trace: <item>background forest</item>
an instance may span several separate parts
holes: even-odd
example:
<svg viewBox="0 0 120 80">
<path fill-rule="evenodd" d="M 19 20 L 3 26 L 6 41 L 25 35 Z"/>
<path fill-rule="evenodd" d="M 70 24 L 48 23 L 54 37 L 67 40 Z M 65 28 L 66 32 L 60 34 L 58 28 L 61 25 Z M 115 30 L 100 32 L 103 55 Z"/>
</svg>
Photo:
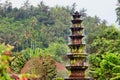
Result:
<svg viewBox="0 0 120 80">
<path fill-rule="evenodd" d="M 24 3 L 24 5 L 19 8 L 15 7 L 13 8 L 11 2 L 7 1 L 3 4 L 2 2 L 0 5 L 0 44 L 1 42 L 0 48 L 0 52 L 1 56 L 6 51 L 13 53 L 10 55 L 15 57 L 13 61 L 12 59 L 9 65 L 12 71 L 15 73 L 19 74 L 21 70 L 27 61 L 34 58 L 39 56 L 44 57 L 39 59 L 41 59 L 46 58 L 44 64 L 39 63 L 43 66 L 50 65 L 49 63 L 53 63 L 53 59 L 58 62 L 64 65 L 67 64 L 67 59 L 65 55 L 70 50 L 67 48 L 68 40 L 69 42 L 68 35 L 70 34 L 71 16 L 71 12 L 75 11 L 75 3 L 71 6 L 61 7 L 57 6 L 53 7 L 50 7 L 46 5 L 42 2 L 38 3 L 38 6 L 34 6 L 30 4 L 29 0 Z M 84 34 L 86 37 L 84 42 L 86 43 L 86 52 L 89 53 L 88 62 L 89 60 L 89 68 L 86 74 L 91 77 L 95 80 L 120 80 L 120 31 L 119 27 L 115 27 L 114 25 L 107 25 L 107 21 L 105 20 L 101 20 L 99 17 L 95 16 L 93 17 L 89 16 L 85 13 L 85 9 L 80 10 L 80 11 L 83 16 L 82 18 L 84 19 L 83 24 L 85 29 L 84 30 Z M 52 79 L 56 72 L 57 71 L 53 70 L 54 64 L 53 66 L 49 66 L 49 68 L 54 72 L 52 72 L 48 70 L 49 76 L 47 76 L 47 80 Z M 120 6 L 118 5 L 116 9 L 117 20 L 120 24 Z M 68 75 L 62 75 L 63 73 L 68 74 L 64 72 L 62 72 L 56 75 L 59 77 L 63 78 Z M 12 46 L 12 47 L 14 46 L 15 47 L 11 49 L 11 47 L 7 49 L 6 46 L 9 47 L 8 44 Z M 45 76 L 46 75 L 42 74 L 41 73 L 43 80 Z M 11 80 L 6 78 L 2 80 Z M 120 3 L 120 0 L 118 0 L 118 3 Z M 50 60 L 52 62 L 46 62 Z M 2 59 L 0 62 L 2 63 Z M 1 66 L 0 69 L 2 68 Z M 32 71 L 27 71 L 30 72 Z"/>
</svg>

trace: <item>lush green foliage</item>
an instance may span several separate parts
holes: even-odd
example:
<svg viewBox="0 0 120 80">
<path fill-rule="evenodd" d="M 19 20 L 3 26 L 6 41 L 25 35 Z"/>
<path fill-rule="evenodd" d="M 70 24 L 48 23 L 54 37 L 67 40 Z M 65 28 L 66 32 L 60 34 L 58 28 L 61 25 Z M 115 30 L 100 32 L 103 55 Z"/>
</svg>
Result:
<svg viewBox="0 0 120 80">
<path fill-rule="evenodd" d="M 12 80 L 9 75 L 6 71 L 7 68 L 9 68 L 7 60 L 7 56 L 3 55 L 0 55 L 0 79 L 3 80 Z"/>
<path fill-rule="evenodd" d="M 57 79 L 53 79 L 56 80 L 65 80 L 62 78 L 55 78 Z"/>
<path fill-rule="evenodd" d="M 0 79 L 3 80 L 12 80 L 7 72 L 7 70 L 9 67 L 9 63 L 8 63 L 11 59 L 9 56 L 5 55 L 6 50 L 7 51 L 11 51 L 12 48 L 7 46 L 4 45 L 6 44 L 0 44 Z"/>
<path fill-rule="evenodd" d="M 5 43 L 5 44 L 0 46 L 0 53 L 4 53 L 5 51 L 9 52 L 12 48 L 6 48 L 10 46 L 9 45 L 5 46 L 6 43 L 7 44 L 14 46 L 14 52 L 18 52 L 20 54 L 12 54 L 12 56 L 16 56 L 15 57 L 10 64 L 12 70 L 17 72 L 18 74 L 28 60 L 34 58 L 34 57 L 43 56 L 41 59 L 45 58 L 45 63 L 43 60 L 44 65 L 42 64 L 45 68 L 51 67 L 51 66 L 45 66 L 50 65 L 48 59 L 44 56 L 49 55 L 53 58 L 59 62 L 64 63 L 64 56 L 67 51 L 65 43 L 66 44 L 68 40 L 67 36 L 71 33 L 70 32 L 69 25 L 70 27 L 70 12 L 72 13 L 75 9 L 73 4 L 73 8 L 67 7 L 60 7 L 58 6 L 50 8 L 51 7 L 47 6 L 42 2 L 39 3 L 36 7 L 32 5 L 30 5 L 29 0 L 27 0 L 24 4 L 24 5 L 19 8 L 12 8 L 12 6 L 11 2 L 7 1 L 3 4 L 3 2 L 0 6 L 0 43 Z M 85 27 L 84 34 L 86 35 L 86 39 L 85 40 L 87 45 L 86 46 L 86 51 L 90 54 L 89 59 L 90 67 L 89 72 L 91 77 L 97 80 L 119 80 L 120 78 L 120 54 L 119 56 L 120 50 L 120 31 L 113 26 L 108 26 L 106 25 L 106 21 L 104 20 L 99 19 L 97 16 L 93 17 L 88 16 L 84 15 L 84 19 L 83 23 Z M 117 9 L 116 10 L 117 16 L 117 20 L 120 24 L 120 9 L 119 4 Z M 0 63 L 0 66 L 2 66 L 2 70 L 6 73 L 5 68 Z M 54 67 L 52 65 L 52 68 L 52 69 L 54 73 Z M 43 74 L 42 78 L 44 78 L 45 75 Z M 1 61 L 2 64 L 5 62 Z M 62 80 L 58 78 L 57 80 Z M 4 76 L 5 80 L 7 79 Z M 118 0 L 119 2 L 120 4 L 120 0 Z M 52 76 L 54 75 L 56 74 L 52 74 Z M 49 75 L 46 76 L 49 77 Z M 84 13 L 84 8 L 83 11 Z M 0 76 L 1 78 L 1 73 Z"/>
<path fill-rule="evenodd" d="M 31 48 L 34 49 L 39 47 L 42 48 L 46 48 L 50 45 L 49 44 L 54 42 L 65 43 L 67 38 L 68 33 L 69 35 L 70 15 L 70 11 L 69 7 L 58 7 L 58 6 L 51 8 L 47 6 L 42 2 L 39 3 L 37 7 L 35 7 L 29 4 L 29 2 L 25 2 L 25 3 L 22 7 L 18 8 L 10 8 L 13 6 L 9 3 L 11 2 L 6 2 L 6 3 L 1 5 L 0 8 L 1 11 L 0 16 L 0 43 L 4 42 L 7 44 L 9 44 L 15 46 L 14 51 L 19 51 L 23 50 L 27 48 Z M 5 12 L 4 9 L 5 8 L 1 6 L 5 6 L 6 10 Z M 4 11 L 4 14 L 3 13 Z"/>
<path fill-rule="evenodd" d="M 90 69 L 89 70 L 89 75 L 95 79 L 100 80 L 113 80 L 111 79 L 115 80 L 119 79 L 120 73 L 119 71 L 120 67 L 119 68 L 120 63 L 120 59 L 119 55 L 120 51 L 119 47 L 120 41 L 120 31 L 113 26 L 105 26 L 104 24 L 100 25 L 102 24 L 98 25 L 97 26 L 97 27 L 92 29 L 95 29 L 95 32 L 90 33 L 89 32 L 87 36 L 88 40 L 87 39 L 88 46 L 87 48 L 89 53 L 92 53 L 89 56 Z M 90 42 L 88 41 L 91 40 Z"/>
<path fill-rule="evenodd" d="M 89 69 L 89 77 L 90 75 L 93 79 L 98 80 L 119 80 L 120 74 L 119 69 L 120 69 L 119 65 L 120 67 L 120 60 L 119 56 L 120 50 L 119 46 L 120 42 L 120 30 L 113 25 L 109 26 L 106 25 L 106 21 L 105 20 L 101 21 L 98 17 L 95 16 L 94 18 L 92 17 L 86 17 L 84 23 L 85 27 L 86 41 L 86 49 L 87 53 L 90 53 L 89 58 L 88 56 L 90 68 Z M 117 13 L 118 19 L 119 22 L 119 14 L 118 15 Z M 119 6 L 118 8 L 118 13 L 119 13 Z"/>
<path fill-rule="evenodd" d="M 24 66 L 26 62 L 30 59 L 30 55 L 26 53 L 27 54 L 22 54 L 16 55 L 14 59 L 10 62 L 10 66 L 11 70 L 15 73 L 20 73 L 21 70 Z"/>
<path fill-rule="evenodd" d="M 44 56 L 49 55 L 54 59 L 57 61 L 62 63 L 63 61 L 64 56 L 67 52 L 66 49 L 67 51 L 66 46 L 67 45 L 57 43 L 53 43 L 49 45 L 49 47 L 43 50 L 44 49 L 37 48 L 34 50 L 30 48 L 27 49 L 20 52 L 21 53 L 16 53 L 12 56 L 16 57 L 11 61 L 10 66 L 10 67 L 12 70 L 13 71 L 16 73 L 20 73 L 21 70 L 24 66 L 26 62 L 30 59 L 35 58 L 33 57 Z M 60 56 L 62 57 L 59 57 Z"/>
<path fill-rule="evenodd" d="M 120 71 L 120 56 L 119 58 L 120 54 L 106 53 L 107 54 L 103 53 L 105 54 L 100 57 L 102 58 L 99 57 L 95 54 L 91 54 L 89 57 L 89 62 L 91 63 L 90 66 L 90 76 L 94 77 L 94 79 L 101 80 L 101 79 L 104 80 L 109 80 L 115 77 L 119 77 L 120 75 L 119 76 L 120 72 L 119 69 Z"/>
<path fill-rule="evenodd" d="M 45 79 L 49 80 L 54 79 L 56 76 L 56 68 L 55 61 L 49 56 L 42 56 L 40 57 L 35 57 L 29 60 L 24 67 L 26 70 L 23 72 L 21 73 L 26 73 L 33 74 L 37 75 L 41 80 L 47 80 Z"/>
<path fill-rule="evenodd" d="M 21 69 L 23 68 L 27 61 L 31 59 L 32 58 L 39 56 L 40 56 L 40 50 L 41 49 L 37 48 L 34 50 L 33 50 L 29 48 L 28 48 L 24 50 L 19 53 L 15 53 L 11 56 L 14 56 L 14 59 L 11 61 L 10 66 L 11 70 L 16 73 L 20 73 Z"/>
<path fill-rule="evenodd" d="M 12 50 L 16 53 L 11 55 L 14 57 L 14 58 L 10 64 L 10 67 L 12 71 L 16 73 L 20 73 L 21 70 L 24 66 L 26 62 L 30 59 L 34 57 L 46 55 L 51 55 L 51 57 L 60 62 L 63 62 L 63 58 L 66 52 L 66 45 L 64 45 L 67 41 L 67 35 L 69 34 L 70 18 L 70 8 L 68 7 L 60 7 L 58 6 L 51 8 L 47 6 L 42 2 L 39 3 L 37 7 L 30 5 L 28 1 L 25 2 L 24 5 L 19 8 L 12 8 L 12 6 L 11 2 L 7 1 L 3 4 L 3 2 L 0 6 L 0 43 L 2 43 L 9 44 L 14 46 L 14 50 Z M 15 52 L 17 51 L 18 53 Z M 57 57 L 60 56 L 59 58 Z"/>
<path fill-rule="evenodd" d="M 63 63 L 65 62 L 63 62 L 64 58 L 64 57 L 67 52 L 67 48 L 65 44 L 59 43 L 53 43 L 49 44 L 49 47 L 43 50 L 41 50 L 41 54 L 44 53 L 43 55 L 48 54 L 49 56 L 50 54 L 52 58 L 59 62 Z M 60 57 L 59 58 L 59 56 L 60 56 Z"/>
</svg>

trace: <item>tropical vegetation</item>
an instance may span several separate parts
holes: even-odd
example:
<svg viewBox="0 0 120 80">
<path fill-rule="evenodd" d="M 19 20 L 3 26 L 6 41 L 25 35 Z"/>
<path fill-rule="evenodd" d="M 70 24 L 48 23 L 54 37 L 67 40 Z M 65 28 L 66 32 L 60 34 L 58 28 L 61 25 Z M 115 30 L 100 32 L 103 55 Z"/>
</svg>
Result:
<svg viewBox="0 0 120 80">
<path fill-rule="evenodd" d="M 32 78 L 36 79 L 37 78 L 44 80 L 49 80 L 53 79 L 58 80 L 63 80 L 64 76 L 65 75 L 69 73 L 62 71 L 58 74 L 57 71 L 56 67 L 55 62 L 58 62 L 64 65 L 68 63 L 65 54 L 70 51 L 67 47 L 68 40 L 69 42 L 68 35 L 70 34 L 70 30 L 69 28 L 71 24 L 70 22 L 71 18 L 71 13 L 76 10 L 75 9 L 75 4 L 71 6 L 61 7 L 60 6 L 50 7 L 46 5 L 42 2 L 38 3 L 38 6 L 34 6 L 30 4 L 28 0 L 24 3 L 24 5 L 19 8 L 15 7 L 12 6 L 12 3 L 7 0 L 5 3 L 1 3 L 0 6 L 0 79 L 5 80 L 12 80 L 9 74 L 20 75 L 17 80 L 21 80 L 23 77 L 24 79 L 23 80 L 25 80 L 25 78 Z M 82 17 L 84 20 L 82 25 L 84 25 L 84 35 L 87 37 L 84 39 L 84 43 L 86 43 L 86 51 L 89 55 L 88 58 L 89 64 L 89 68 L 87 72 L 87 76 L 89 76 L 95 80 L 120 80 L 120 44 L 120 29 L 114 25 L 108 25 L 106 20 L 101 20 L 99 17 L 95 16 L 94 17 L 88 16 L 85 9 L 83 9 L 79 11 L 82 13 L 83 17 Z M 118 5 L 116 9 L 117 21 L 119 24 L 120 22 L 120 6 Z M 31 65 L 30 69 L 26 68 L 30 65 Z M 118 4 L 120 4 L 120 0 L 118 0 Z"/>
</svg>

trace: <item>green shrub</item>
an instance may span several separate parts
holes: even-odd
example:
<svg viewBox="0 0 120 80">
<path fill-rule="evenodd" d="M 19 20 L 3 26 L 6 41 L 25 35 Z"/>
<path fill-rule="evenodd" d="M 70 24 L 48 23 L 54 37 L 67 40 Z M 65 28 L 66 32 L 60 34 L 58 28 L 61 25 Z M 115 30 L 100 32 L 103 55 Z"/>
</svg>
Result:
<svg viewBox="0 0 120 80">
<path fill-rule="evenodd" d="M 53 80 L 65 80 L 62 78 L 56 78 Z"/>
<path fill-rule="evenodd" d="M 120 80 L 120 76 L 116 76 L 118 77 L 111 78 L 110 80 Z"/>
<path fill-rule="evenodd" d="M 25 64 L 30 58 L 31 57 L 27 54 L 19 54 L 19 55 L 15 57 L 16 58 L 12 60 L 10 64 L 10 67 L 12 71 L 16 73 L 20 73 L 21 69 L 23 68 Z"/>
</svg>

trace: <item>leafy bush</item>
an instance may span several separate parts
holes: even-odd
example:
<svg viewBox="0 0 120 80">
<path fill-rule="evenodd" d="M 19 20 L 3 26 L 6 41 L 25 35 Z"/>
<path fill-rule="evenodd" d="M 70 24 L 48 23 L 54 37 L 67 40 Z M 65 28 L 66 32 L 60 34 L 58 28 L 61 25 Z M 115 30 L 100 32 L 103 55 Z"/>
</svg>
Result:
<svg viewBox="0 0 120 80">
<path fill-rule="evenodd" d="M 25 50 L 21 51 L 21 53 L 17 53 L 14 55 L 15 57 L 12 61 L 10 65 L 11 70 L 15 72 L 16 73 L 20 73 L 21 70 L 24 66 L 26 62 L 32 58 L 37 57 L 35 56 L 40 56 L 40 50 L 41 49 L 37 48 L 34 50 L 33 50 L 29 48 L 28 48 Z"/>
<path fill-rule="evenodd" d="M 21 69 L 23 68 L 25 64 L 30 58 L 31 57 L 27 54 L 20 54 L 16 56 L 15 59 L 12 60 L 10 64 L 10 67 L 12 71 L 16 73 L 20 73 Z"/>
<path fill-rule="evenodd" d="M 9 67 L 9 62 L 8 62 L 11 58 L 7 55 L 9 55 L 11 50 L 12 50 L 12 46 L 8 45 L 6 45 L 3 43 L 4 44 L 0 44 L 0 80 L 12 80 L 7 72 L 7 70 Z M 7 53 L 6 54 L 6 52 L 7 52 Z"/>
<path fill-rule="evenodd" d="M 114 54 L 116 53 L 112 54 L 114 53 L 104 53 L 104 55 L 100 56 L 95 55 L 97 54 L 91 54 L 89 57 L 89 62 L 92 64 L 89 64 L 93 66 L 90 67 L 89 75 L 93 77 L 95 78 L 93 79 L 102 80 L 108 80 L 112 79 L 113 80 L 117 80 L 117 77 L 119 80 L 120 72 L 120 65 L 119 67 L 120 63 L 120 56 L 119 58 L 120 55 L 118 54 Z"/>
<path fill-rule="evenodd" d="M 120 80 L 120 76 L 116 76 L 118 77 L 111 78 L 110 80 Z"/>
<path fill-rule="evenodd" d="M 39 57 L 35 57 L 30 59 L 25 65 L 21 72 L 22 73 L 26 73 L 33 74 L 37 75 L 40 79 L 45 80 L 45 79 L 50 80 L 55 78 L 56 76 L 56 68 L 55 61 L 49 56 L 43 56 Z"/>
<path fill-rule="evenodd" d="M 62 78 L 56 78 L 53 80 L 65 80 Z"/>
<path fill-rule="evenodd" d="M 8 67 L 9 69 L 8 61 L 7 60 L 7 56 L 3 55 L 0 55 L 0 79 L 3 80 L 12 80 L 6 70 Z"/>
</svg>

